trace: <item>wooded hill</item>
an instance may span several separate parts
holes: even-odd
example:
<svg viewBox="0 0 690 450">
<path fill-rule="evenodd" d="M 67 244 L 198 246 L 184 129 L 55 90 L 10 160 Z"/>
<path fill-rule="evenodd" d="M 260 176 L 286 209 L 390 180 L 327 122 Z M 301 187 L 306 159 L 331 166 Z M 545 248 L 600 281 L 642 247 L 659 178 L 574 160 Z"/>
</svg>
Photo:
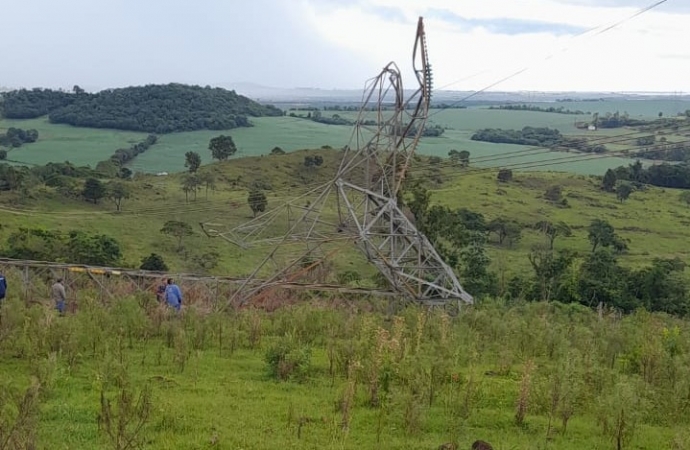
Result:
<svg viewBox="0 0 690 450">
<path fill-rule="evenodd" d="M 248 117 L 279 116 L 283 114 L 281 110 L 273 106 L 262 105 L 233 91 L 217 88 L 194 86 L 173 83 L 164 85 L 150 85 L 106 90 L 93 94 L 87 93 L 77 86 L 70 92 L 36 88 L 31 90 L 21 89 L 2 94 L 2 113 L 5 118 L 26 119 L 48 115 L 51 122 L 84 127 L 117 129 L 161 134 L 165 133 L 205 129 L 222 130 L 251 126 Z"/>
</svg>

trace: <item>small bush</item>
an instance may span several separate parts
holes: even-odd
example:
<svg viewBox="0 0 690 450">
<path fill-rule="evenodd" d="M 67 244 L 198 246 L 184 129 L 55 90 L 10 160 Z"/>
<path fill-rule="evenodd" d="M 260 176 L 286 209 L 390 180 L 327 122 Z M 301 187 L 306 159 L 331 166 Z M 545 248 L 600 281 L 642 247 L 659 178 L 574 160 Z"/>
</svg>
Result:
<svg viewBox="0 0 690 450">
<path fill-rule="evenodd" d="M 307 376 L 311 361 L 311 348 L 305 345 L 301 345 L 295 342 L 290 336 L 287 336 L 269 348 L 265 356 L 265 360 L 268 364 L 269 374 L 271 377 L 281 381 L 294 380 L 302 380 Z"/>
</svg>

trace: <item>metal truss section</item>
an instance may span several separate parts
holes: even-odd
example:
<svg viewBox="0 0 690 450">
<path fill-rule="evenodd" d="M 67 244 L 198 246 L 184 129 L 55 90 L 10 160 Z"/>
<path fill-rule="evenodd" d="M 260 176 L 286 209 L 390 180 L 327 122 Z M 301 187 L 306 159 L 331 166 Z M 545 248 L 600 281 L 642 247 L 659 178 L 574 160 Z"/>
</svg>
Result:
<svg viewBox="0 0 690 450">
<path fill-rule="evenodd" d="M 387 64 L 378 75 L 367 83 L 350 144 L 343 149 L 338 171 L 332 180 L 275 209 L 267 212 L 244 224 L 227 229 L 221 224 L 201 223 L 202 229 L 211 237 L 219 237 L 243 248 L 269 246 L 270 250 L 265 259 L 256 267 L 238 293 L 245 301 L 271 287 L 293 282 L 318 271 L 345 244 L 354 243 L 387 280 L 393 290 L 411 301 L 429 304 L 443 304 L 450 301 L 473 302 L 472 296 L 465 292 L 451 268 L 445 264 L 426 237 L 420 233 L 397 205 L 398 195 L 427 120 L 431 93 L 431 69 L 428 61 L 423 21 L 420 16 L 413 49 L 413 67 L 417 83 L 406 99 L 400 70 L 394 62 Z M 260 276 L 265 280 L 260 286 L 250 282 Z"/>
<path fill-rule="evenodd" d="M 360 194 L 365 198 L 360 209 L 348 202 L 347 206 L 356 229 L 347 231 L 358 236 L 355 240 L 369 261 L 374 264 L 386 278 L 394 290 L 405 295 L 408 299 L 427 304 L 445 303 L 448 299 L 459 299 L 467 303 L 472 303 L 472 296 L 465 292 L 451 268 L 445 263 L 425 236 L 420 233 L 399 207 L 394 200 L 339 180 L 337 183 L 343 199 L 348 199 L 348 190 Z"/>
</svg>

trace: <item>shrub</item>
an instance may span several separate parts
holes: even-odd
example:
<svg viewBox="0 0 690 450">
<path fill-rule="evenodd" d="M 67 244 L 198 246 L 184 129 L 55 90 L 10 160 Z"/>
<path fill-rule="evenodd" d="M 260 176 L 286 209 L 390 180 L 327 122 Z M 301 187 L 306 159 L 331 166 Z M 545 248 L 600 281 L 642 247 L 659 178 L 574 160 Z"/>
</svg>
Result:
<svg viewBox="0 0 690 450">
<path fill-rule="evenodd" d="M 281 381 L 294 380 L 303 380 L 308 372 L 311 361 L 311 347 L 299 344 L 288 334 L 284 339 L 282 339 L 269 348 L 265 356 L 265 360 L 268 365 L 269 373 L 271 377 Z"/>
</svg>

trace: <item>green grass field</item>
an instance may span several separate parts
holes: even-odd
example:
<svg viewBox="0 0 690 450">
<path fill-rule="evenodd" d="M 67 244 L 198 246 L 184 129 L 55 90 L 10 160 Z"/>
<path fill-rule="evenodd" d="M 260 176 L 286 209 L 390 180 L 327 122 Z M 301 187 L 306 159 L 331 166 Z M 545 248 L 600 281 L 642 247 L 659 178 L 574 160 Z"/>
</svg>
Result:
<svg viewBox="0 0 690 450">
<path fill-rule="evenodd" d="M 583 134 L 574 127 L 574 122 L 586 117 L 542 112 L 492 110 L 481 108 L 464 109 L 432 110 L 430 122 L 449 128 L 441 137 L 422 139 L 417 151 L 421 154 L 446 157 L 450 149 L 468 150 L 477 161 L 476 165 L 525 167 L 531 170 L 559 170 L 582 174 L 602 175 L 606 170 L 630 162 L 627 158 L 613 157 L 586 159 L 558 152 L 534 151 L 524 146 L 470 141 L 471 135 L 478 129 L 487 127 L 500 128 L 521 128 L 527 125 L 557 128 L 566 134 Z M 46 118 L 29 120 L 0 120 L 0 132 L 9 127 L 34 128 L 39 131 L 39 142 L 10 151 L 8 159 L 26 164 L 69 161 L 79 165 L 92 165 L 107 158 L 116 150 L 146 138 L 144 133 L 89 129 L 50 124 Z M 253 118 L 254 127 L 229 130 L 239 148 L 236 157 L 266 155 L 276 146 L 291 151 L 328 145 L 336 149 L 351 144 L 352 128 L 345 126 L 332 126 L 292 117 Z M 201 155 L 204 165 L 211 162 L 208 141 L 222 132 L 216 131 L 197 131 L 161 135 L 158 144 L 136 158 L 130 165 L 133 170 L 149 173 L 183 171 L 184 167 L 184 153 L 195 150 Z M 586 134 L 595 139 L 629 133 L 629 130 L 604 130 Z M 612 146 L 611 150 L 620 150 L 633 147 L 631 141 Z M 340 116 L 354 118 L 357 113 L 339 112 Z M 655 103 L 647 108 L 655 110 L 662 106 Z M 605 105 L 609 102 L 594 102 Z"/>
<path fill-rule="evenodd" d="M 28 308 L 11 295 L 3 307 L 0 325 L 0 436 L 11 442 L 10 448 L 63 449 L 269 449 L 280 448 L 303 449 L 435 449 L 445 442 L 455 442 L 465 450 L 478 438 L 490 442 L 495 450 L 560 449 L 686 449 L 690 441 L 687 412 L 688 378 L 680 375 L 688 370 L 688 322 L 642 312 L 623 318 L 597 314 L 580 306 L 539 303 L 507 306 L 489 303 L 465 309 L 455 318 L 410 307 L 390 316 L 379 313 L 383 305 L 361 303 L 346 307 L 334 300 L 306 303 L 268 313 L 247 309 L 227 313 L 207 312 L 205 305 L 187 304 L 180 318 L 143 299 L 126 298 L 107 307 L 82 296 L 75 312 L 59 318 L 41 301 Z"/>
<path fill-rule="evenodd" d="M 47 118 L 26 120 L 18 120 L 0 119 L 0 133 L 4 133 L 7 128 L 12 127 L 27 129 L 36 129 L 39 133 L 39 140 L 35 143 L 15 149 L 11 149 L 8 153 L 8 159 L 31 165 L 41 165 L 51 162 L 60 162 L 69 161 L 78 165 L 90 165 L 94 167 L 97 162 L 108 158 L 117 148 L 126 148 L 146 137 L 145 133 L 128 132 L 116 130 L 109 130 L 82 128 L 49 123 Z"/>
</svg>

